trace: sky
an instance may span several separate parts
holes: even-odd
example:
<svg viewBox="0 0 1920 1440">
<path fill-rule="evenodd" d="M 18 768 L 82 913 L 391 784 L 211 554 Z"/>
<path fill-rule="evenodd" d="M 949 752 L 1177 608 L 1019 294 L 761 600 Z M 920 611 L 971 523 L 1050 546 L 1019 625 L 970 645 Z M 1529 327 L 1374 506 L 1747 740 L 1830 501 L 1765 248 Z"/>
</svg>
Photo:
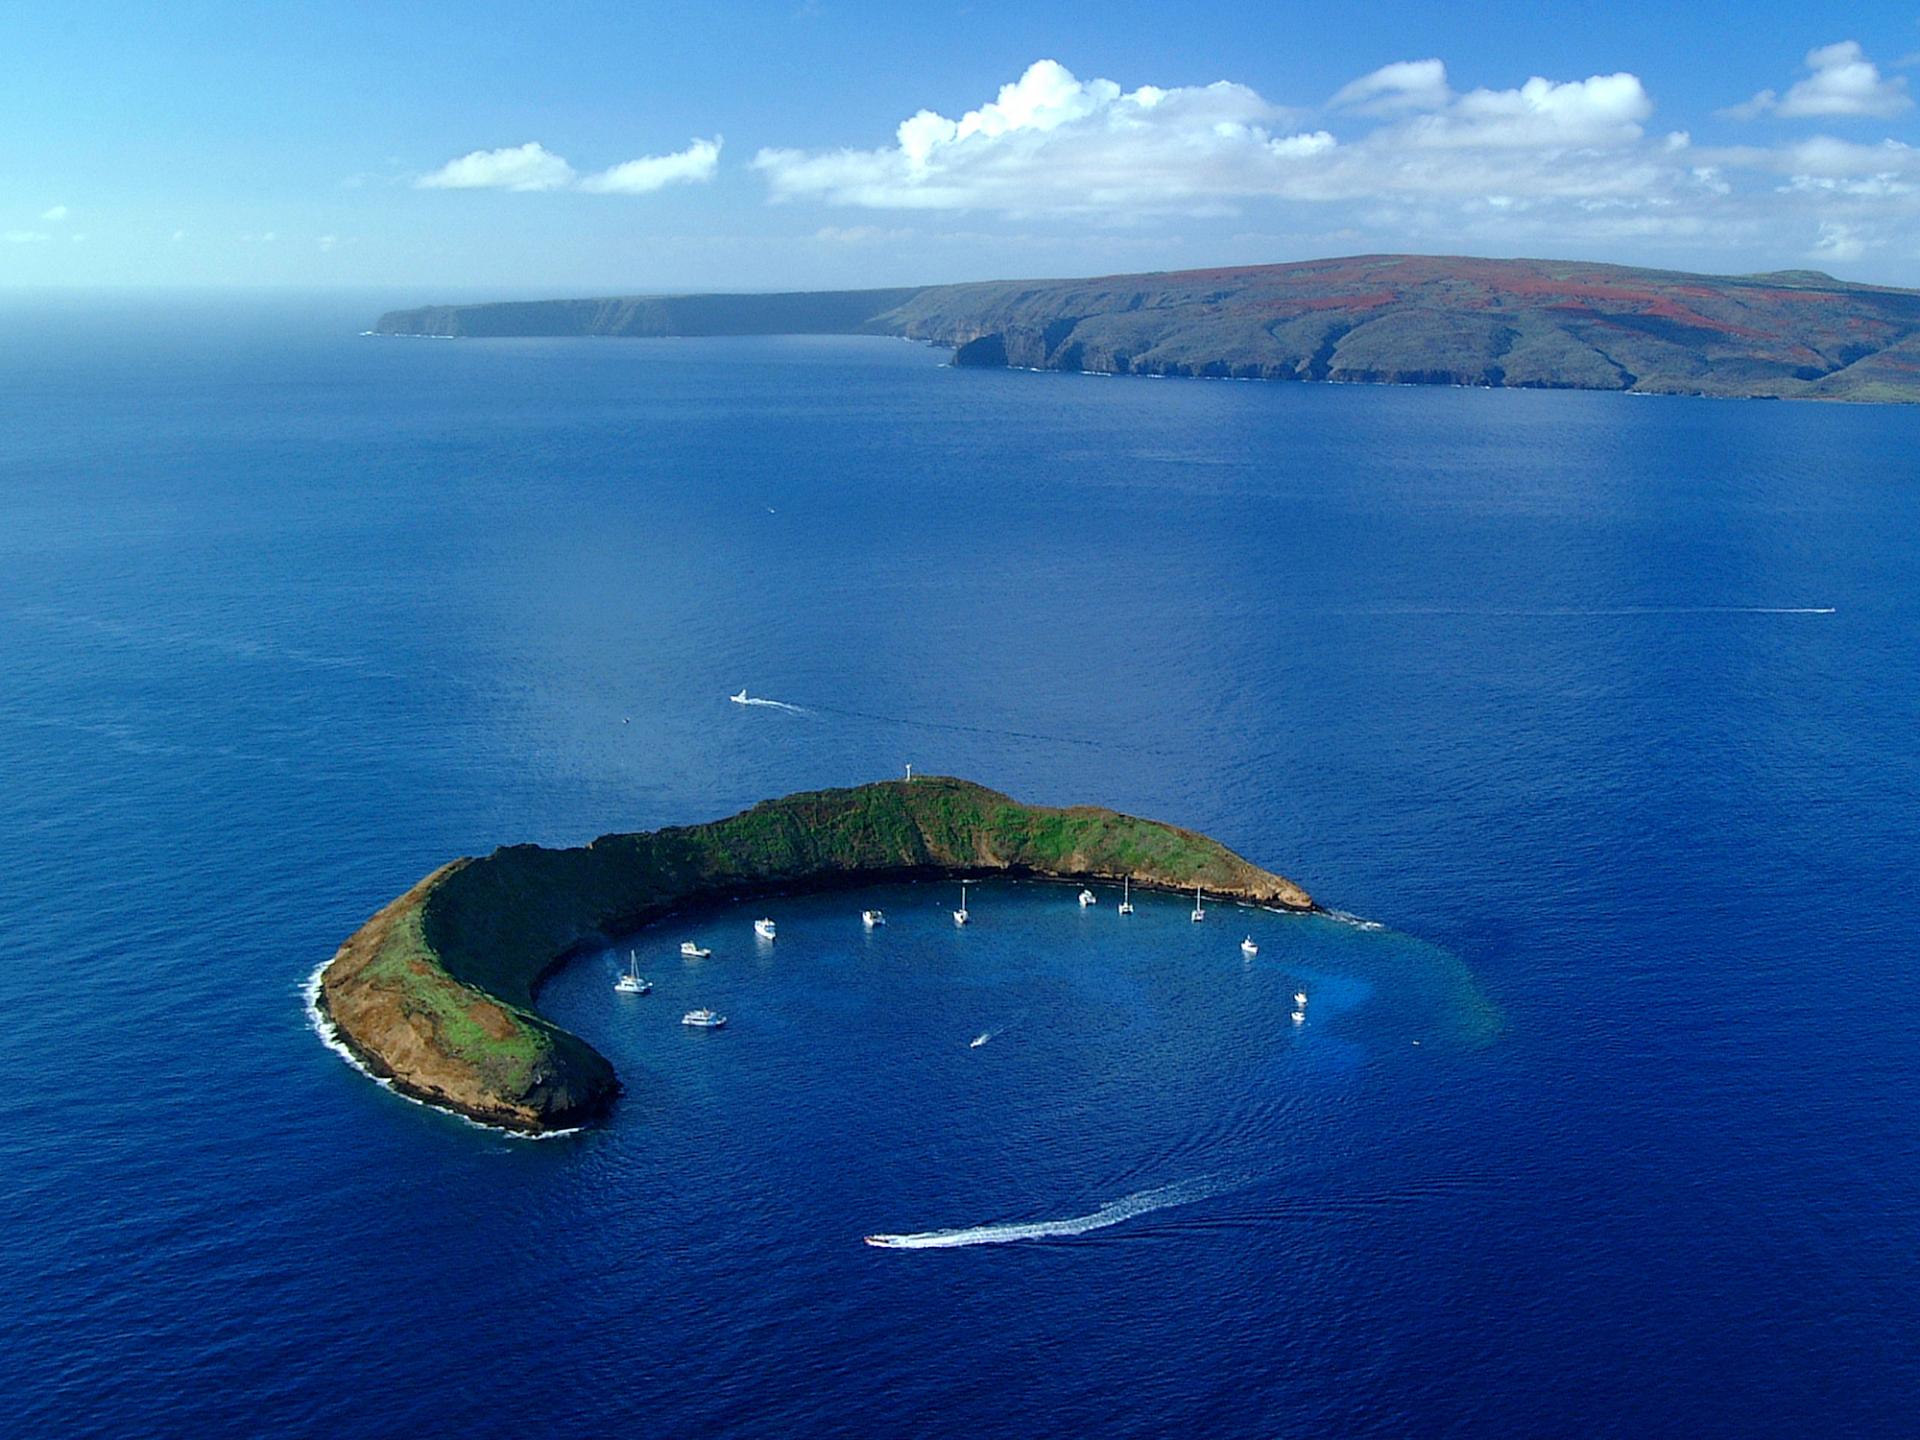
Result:
<svg viewBox="0 0 1920 1440">
<path fill-rule="evenodd" d="M 729 289 L 831 288 L 1161 270 L 1388 251 L 1577 258 L 1725 273 L 1815 267 L 1848 278 L 1920 288 L 1920 2 L 1832 4 L 1301 4 L 1167 0 L 926 6 L 810 0 L 769 3 L 249 3 L 9 0 L 0 17 L 0 288 L 399 287 L 433 299 Z"/>
</svg>

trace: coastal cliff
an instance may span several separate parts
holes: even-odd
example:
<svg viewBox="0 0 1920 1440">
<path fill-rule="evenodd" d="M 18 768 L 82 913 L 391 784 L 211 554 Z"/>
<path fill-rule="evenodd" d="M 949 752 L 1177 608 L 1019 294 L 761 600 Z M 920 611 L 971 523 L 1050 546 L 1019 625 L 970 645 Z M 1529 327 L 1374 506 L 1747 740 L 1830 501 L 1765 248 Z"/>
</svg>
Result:
<svg viewBox="0 0 1920 1440">
<path fill-rule="evenodd" d="M 1093 373 L 1340 383 L 1432 384 L 1500 388 L 1568 388 L 1731 397 L 1920 402 L 1920 292 L 1846 282 L 1814 270 L 1720 277 L 1586 262 L 1405 255 L 1373 255 L 1283 264 L 1061 280 L 998 281 L 881 291 L 625 298 L 426 308 L 388 313 L 375 326 L 380 334 L 629 336 L 822 333 L 897 335 L 955 349 L 955 364 Z"/>
<path fill-rule="evenodd" d="M 612 1065 L 591 1046 L 538 1014 L 533 1004 L 540 981 L 568 957 L 686 906 L 761 891 L 838 887 L 908 877 L 1026 874 L 1071 879 L 1130 880 L 1141 888 L 1184 889 L 1200 883 L 1211 895 L 1298 910 L 1314 908 L 1308 892 L 1195 832 L 1094 807 L 1036 808 L 965 780 L 925 777 L 787 796 L 709 824 L 603 837 L 582 848 L 516 846 L 442 866 L 374 915 L 346 941 L 320 975 L 315 1004 L 341 1044 L 401 1092 L 485 1122 L 534 1133 L 580 1125 L 604 1113 L 621 1088 Z"/>
</svg>

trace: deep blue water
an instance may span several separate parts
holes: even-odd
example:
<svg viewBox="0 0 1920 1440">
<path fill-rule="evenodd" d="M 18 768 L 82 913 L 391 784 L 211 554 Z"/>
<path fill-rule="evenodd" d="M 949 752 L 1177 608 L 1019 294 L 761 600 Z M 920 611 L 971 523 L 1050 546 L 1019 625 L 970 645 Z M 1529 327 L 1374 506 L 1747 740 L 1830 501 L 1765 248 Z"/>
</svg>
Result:
<svg viewBox="0 0 1920 1440">
<path fill-rule="evenodd" d="M 0 1429 L 13 1433 L 611 1434 L 1909 1435 L 1920 1370 L 1920 949 L 1913 937 L 1920 758 L 1920 412 L 1581 395 L 1129 381 L 946 370 L 937 352 L 884 341 L 397 342 L 358 337 L 376 301 L 9 305 L 0 321 L 0 1176 Z M 937 887 L 774 901 L 783 936 L 769 955 L 732 908 L 634 939 L 655 994 L 610 993 L 625 945 L 557 976 L 545 1003 L 614 1057 L 631 1089 L 608 1128 L 540 1144 L 509 1140 L 397 1099 L 347 1068 L 307 1027 L 302 982 L 368 913 L 449 855 L 713 817 L 774 793 L 894 775 L 908 761 L 1047 802 L 1095 801 L 1200 827 L 1386 930 L 1146 899 L 1130 922 L 1048 885 L 983 886 L 962 934 Z M 882 1251 L 859 1238 L 1087 1219 L 1012 1243 Z M 675 1023 L 702 1002 L 732 1016 L 717 1035 Z M 729 706 L 741 684 L 812 713 Z M 697 966 L 672 953 L 687 932 L 715 946 Z M 863 936 L 859 905 L 884 903 L 893 923 Z"/>
</svg>

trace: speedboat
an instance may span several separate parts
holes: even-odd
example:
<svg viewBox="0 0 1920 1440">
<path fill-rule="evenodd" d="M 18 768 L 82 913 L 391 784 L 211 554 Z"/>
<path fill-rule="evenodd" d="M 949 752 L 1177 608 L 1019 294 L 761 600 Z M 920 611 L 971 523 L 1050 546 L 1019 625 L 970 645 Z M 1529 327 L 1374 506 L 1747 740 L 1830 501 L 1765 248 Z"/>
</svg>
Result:
<svg viewBox="0 0 1920 1440">
<path fill-rule="evenodd" d="M 749 703 L 748 691 L 744 686 L 741 691 L 729 697 L 732 702 L 737 704 L 744 705 Z"/>
<path fill-rule="evenodd" d="M 637 974 L 637 961 L 634 952 L 630 950 L 628 970 L 616 980 L 614 987 L 617 993 L 643 995 L 651 992 L 651 982 Z"/>
<path fill-rule="evenodd" d="M 1134 913 L 1134 908 L 1130 900 L 1130 877 L 1123 877 L 1123 899 L 1116 912 L 1121 915 L 1130 915 Z"/>
<path fill-rule="evenodd" d="M 682 1024 L 693 1028 L 714 1029 L 723 1027 L 727 1022 L 727 1017 L 721 1015 L 709 1008 L 700 1008 L 687 1012 L 683 1017 Z"/>
<path fill-rule="evenodd" d="M 879 909 L 867 909 L 862 912 L 863 925 L 869 929 L 886 924 L 886 918 L 883 911 Z"/>
<path fill-rule="evenodd" d="M 684 958 L 702 959 L 709 958 L 712 952 L 709 948 L 702 947 L 693 941 L 683 941 L 680 946 L 680 953 Z"/>
<path fill-rule="evenodd" d="M 954 921 L 957 926 L 964 926 L 969 923 L 970 915 L 967 906 L 967 884 L 963 881 L 960 907 L 952 912 Z"/>
<path fill-rule="evenodd" d="M 1078 897 L 1078 903 L 1083 908 L 1095 905 L 1097 900 L 1093 892 L 1089 889 L 1083 888 Z"/>
<path fill-rule="evenodd" d="M 776 929 L 775 922 L 769 918 L 762 918 L 755 921 L 753 927 L 756 936 L 767 941 L 772 941 L 776 939 Z"/>
<path fill-rule="evenodd" d="M 1250 935 L 1241 942 L 1240 949 L 1245 956 L 1252 957 L 1258 953 L 1258 945 L 1252 941 Z"/>
<path fill-rule="evenodd" d="M 1195 905 L 1190 918 L 1195 923 L 1204 922 L 1206 913 L 1202 900 L 1201 888 L 1197 884 Z"/>
</svg>

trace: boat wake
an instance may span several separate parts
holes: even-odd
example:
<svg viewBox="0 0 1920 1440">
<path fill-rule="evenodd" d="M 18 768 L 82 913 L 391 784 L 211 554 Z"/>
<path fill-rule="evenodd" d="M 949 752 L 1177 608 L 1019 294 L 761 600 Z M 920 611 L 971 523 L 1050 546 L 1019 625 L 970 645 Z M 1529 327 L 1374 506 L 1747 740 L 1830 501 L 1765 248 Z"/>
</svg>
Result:
<svg viewBox="0 0 1920 1440">
<path fill-rule="evenodd" d="M 732 703 L 744 706 L 771 708 L 791 713 L 804 715 L 813 713 L 804 707 L 770 699 L 750 696 L 744 688 L 739 692 L 729 697 Z"/>
<path fill-rule="evenodd" d="M 1387 928 L 1380 922 L 1371 920 L 1339 910 L 1328 910 L 1324 912 L 1329 919 L 1366 931 L 1379 931 Z"/>
<path fill-rule="evenodd" d="M 960 1248 L 1040 1239 L 1069 1238 L 1112 1227 L 1152 1212 L 1204 1200 L 1234 1187 L 1235 1182 L 1224 1177 L 1209 1176 L 1144 1190 L 1103 1206 L 1089 1214 L 1065 1219 L 1000 1223 L 971 1227 L 905 1234 L 877 1234 L 864 1237 L 865 1244 L 879 1248 L 916 1249 Z"/>
</svg>

